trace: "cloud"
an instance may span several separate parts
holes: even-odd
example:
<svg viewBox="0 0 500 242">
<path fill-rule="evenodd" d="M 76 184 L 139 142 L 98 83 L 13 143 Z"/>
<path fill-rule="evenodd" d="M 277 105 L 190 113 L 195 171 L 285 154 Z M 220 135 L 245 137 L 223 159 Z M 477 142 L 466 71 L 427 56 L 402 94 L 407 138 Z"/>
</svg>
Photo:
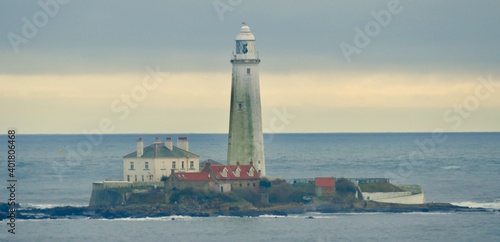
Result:
<svg viewBox="0 0 500 242">
<path fill-rule="evenodd" d="M 269 72 L 346 70 L 359 71 L 419 71 L 428 73 L 462 71 L 492 71 L 500 62 L 500 50 L 496 46 L 500 39 L 496 24 L 500 19 L 496 11 L 500 6 L 499 1 L 484 1 L 480 4 L 467 1 L 400 1 L 403 8 L 401 13 L 392 17 L 390 24 L 382 29 L 380 34 L 370 39 L 370 44 L 359 53 L 354 55 L 351 64 L 347 63 L 339 47 L 342 42 L 353 44 L 356 26 L 363 29 L 368 22 L 375 21 L 370 12 L 386 10 L 388 1 L 383 0 L 360 4 L 356 2 L 334 1 L 303 2 L 291 4 L 287 0 L 274 1 L 245 1 L 224 15 L 224 20 L 220 21 L 211 1 L 204 4 L 197 1 L 153 1 L 143 2 L 129 1 L 113 2 L 91 1 L 73 1 L 61 7 L 57 15 L 49 20 L 28 43 L 19 46 L 19 53 L 15 54 L 7 37 L 8 33 L 22 34 L 23 17 L 30 19 L 41 9 L 37 1 L 24 2 L 10 2 L 2 9 L 10 9 L 0 16 L 1 41 L 0 72 L 7 74 L 58 74 L 123 73 L 140 71 L 146 65 L 162 64 L 174 71 L 190 72 L 223 71 L 228 67 L 228 57 L 234 49 L 234 38 L 242 21 L 249 22 L 257 39 L 257 46 Z"/>
<path fill-rule="evenodd" d="M 268 104 L 273 106 L 288 105 L 304 107 L 311 106 L 338 108 L 372 107 L 395 108 L 445 108 L 469 95 L 473 95 L 476 87 L 481 84 L 477 77 L 472 75 L 434 74 L 424 75 L 401 73 L 363 73 L 359 74 L 351 73 L 344 73 L 329 72 L 325 73 L 302 73 L 286 75 L 271 74 L 261 82 L 263 98 Z M 500 96 L 492 96 L 481 104 L 487 107 L 500 107 Z"/>
</svg>

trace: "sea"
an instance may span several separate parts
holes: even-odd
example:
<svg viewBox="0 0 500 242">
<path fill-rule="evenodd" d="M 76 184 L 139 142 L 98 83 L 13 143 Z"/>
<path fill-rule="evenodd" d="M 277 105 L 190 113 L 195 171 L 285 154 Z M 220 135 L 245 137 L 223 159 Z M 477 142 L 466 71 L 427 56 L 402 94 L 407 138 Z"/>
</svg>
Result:
<svg viewBox="0 0 500 242">
<path fill-rule="evenodd" d="M 387 213 L 345 213 L 325 214 L 317 213 L 283 216 L 266 215 L 257 217 L 198 217 L 176 216 L 152 218 L 96 219 L 82 218 L 62 219 L 16 220 L 16 234 L 9 234 L 7 221 L 3 220 L 0 229 L 0 241 L 346 241 L 500 241 L 500 133 L 316 133 L 312 134 L 266 134 L 264 139 L 267 175 L 287 179 L 325 177 L 368 178 L 388 177 L 394 184 L 419 184 L 423 187 L 427 202 L 448 202 L 458 205 L 481 208 L 486 208 L 487 212 Z M 123 169 L 122 156 L 135 151 L 137 138 L 142 137 L 147 145 L 153 142 L 154 138 L 177 137 L 185 136 L 189 138 L 191 151 L 200 155 L 200 160 L 210 159 L 226 163 L 227 134 L 155 134 L 73 135 L 21 135 L 16 136 L 16 201 L 24 207 L 88 206 L 93 182 L 105 180 L 121 180 Z M 10 194 L 6 187 L 9 173 L 7 165 L 7 137 L 2 134 L 0 178 L 5 187 L 0 190 L 0 202 L 6 203 Z"/>
</svg>

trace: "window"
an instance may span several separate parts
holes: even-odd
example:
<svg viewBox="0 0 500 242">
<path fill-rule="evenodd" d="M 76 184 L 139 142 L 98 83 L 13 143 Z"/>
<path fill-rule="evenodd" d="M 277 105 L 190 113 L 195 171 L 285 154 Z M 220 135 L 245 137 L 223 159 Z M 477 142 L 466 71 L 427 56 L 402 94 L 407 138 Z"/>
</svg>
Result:
<svg viewBox="0 0 500 242">
<path fill-rule="evenodd" d="M 242 110 L 243 106 L 242 107 L 242 103 L 238 103 L 238 110 Z"/>
<path fill-rule="evenodd" d="M 172 169 L 176 169 L 176 163 L 174 160 L 172 163 Z"/>
<path fill-rule="evenodd" d="M 247 41 L 243 40 L 240 40 L 236 41 L 236 54 L 247 54 L 248 50 L 247 45 L 248 47 L 248 45 Z"/>
<path fill-rule="evenodd" d="M 220 173 L 223 177 L 227 177 L 227 170 L 228 172 L 227 168 L 224 168 Z"/>
<path fill-rule="evenodd" d="M 250 68 L 247 68 L 247 75 L 250 75 Z"/>
<path fill-rule="evenodd" d="M 149 175 L 149 181 L 152 181 L 153 176 L 151 175 Z M 254 183 L 254 185 L 255 185 L 255 184 Z"/>
<path fill-rule="evenodd" d="M 247 174 L 252 177 L 254 176 L 254 173 L 255 169 L 254 171 L 253 166 L 248 172 Z"/>
<path fill-rule="evenodd" d="M 253 187 L 257 186 L 256 185 L 256 183 L 253 183 Z"/>
<path fill-rule="evenodd" d="M 137 182 L 137 175 L 133 176 L 135 177 L 135 182 Z"/>
<path fill-rule="evenodd" d="M 247 187 L 251 186 L 250 185 L 250 183 L 247 183 Z"/>
<path fill-rule="evenodd" d="M 130 162 L 130 170 L 134 170 L 134 162 Z"/>
<path fill-rule="evenodd" d="M 127 175 L 127 181 L 131 182 L 130 181 L 130 175 Z"/>
<path fill-rule="evenodd" d="M 182 160 L 181 169 L 185 169 L 184 161 L 183 162 Z"/>
<path fill-rule="evenodd" d="M 142 182 L 144 182 L 144 175 L 142 175 Z"/>
<path fill-rule="evenodd" d="M 190 161 L 190 168 L 194 168 L 194 161 Z"/>
<path fill-rule="evenodd" d="M 146 161 L 145 164 L 145 169 L 149 169 L 149 162 Z"/>
<path fill-rule="evenodd" d="M 242 183 L 241 184 L 240 182 L 239 187 L 242 187 Z"/>
</svg>

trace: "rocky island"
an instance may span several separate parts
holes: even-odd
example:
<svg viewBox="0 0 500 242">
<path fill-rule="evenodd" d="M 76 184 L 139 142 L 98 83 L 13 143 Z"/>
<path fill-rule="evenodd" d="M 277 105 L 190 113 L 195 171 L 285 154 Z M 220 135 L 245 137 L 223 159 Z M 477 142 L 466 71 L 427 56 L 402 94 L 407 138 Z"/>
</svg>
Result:
<svg viewBox="0 0 500 242">
<path fill-rule="evenodd" d="M 132 189 L 119 188 L 102 190 L 99 194 L 102 204 L 85 207 L 59 207 L 42 209 L 38 208 L 28 208 L 18 207 L 16 218 L 23 219 L 88 218 L 104 218 L 109 219 L 126 218 L 162 217 L 176 215 L 207 217 L 212 216 L 245 216 L 276 215 L 285 216 L 291 214 L 306 214 L 311 212 L 330 213 L 365 213 L 376 212 L 397 213 L 420 212 L 485 212 L 490 210 L 456 206 L 448 203 L 401 204 L 385 203 L 364 200 L 356 196 L 357 190 L 353 183 L 346 179 L 338 179 L 335 196 L 319 197 L 315 195 L 313 184 L 291 184 L 279 179 L 272 181 L 264 179 L 261 182 L 261 192 L 257 193 L 251 190 L 242 190 L 225 193 L 201 190 L 193 188 L 187 188 L 166 192 L 164 188 L 146 187 L 139 187 Z M 8 218 L 7 209 L 7 204 L 0 204 L 1 218 Z M 125 201 L 122 197 L 128 197 Z M 305 218 L 313 218 L 306 215 Z"/>
</svg>

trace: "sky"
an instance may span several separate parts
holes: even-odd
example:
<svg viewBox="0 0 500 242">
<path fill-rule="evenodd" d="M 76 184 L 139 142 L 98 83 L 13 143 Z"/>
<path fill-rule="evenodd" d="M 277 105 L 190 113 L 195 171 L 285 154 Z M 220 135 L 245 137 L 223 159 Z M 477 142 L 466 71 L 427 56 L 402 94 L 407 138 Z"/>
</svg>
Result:
<svg viewBox="0 0 500 242">
<path fill-rule="evenodd" d="M 235 47 L 234 41 L 243 21 L 247 22 L 256 38 L 256 45 L 260 55 L 260 79 L 264 133 L 351 132 L 500 132 L 500 27 L 500 1 L 422 1 L 400 0 L 353 1 L 227 0 L 141 1 L 42 0 L 38 1 L 0 1 L 0 129 L 16 128 L 18 133 L 35 134 L 128 133 L 228 133 L 231 72 L 230 56 Z"/>
</svg>

